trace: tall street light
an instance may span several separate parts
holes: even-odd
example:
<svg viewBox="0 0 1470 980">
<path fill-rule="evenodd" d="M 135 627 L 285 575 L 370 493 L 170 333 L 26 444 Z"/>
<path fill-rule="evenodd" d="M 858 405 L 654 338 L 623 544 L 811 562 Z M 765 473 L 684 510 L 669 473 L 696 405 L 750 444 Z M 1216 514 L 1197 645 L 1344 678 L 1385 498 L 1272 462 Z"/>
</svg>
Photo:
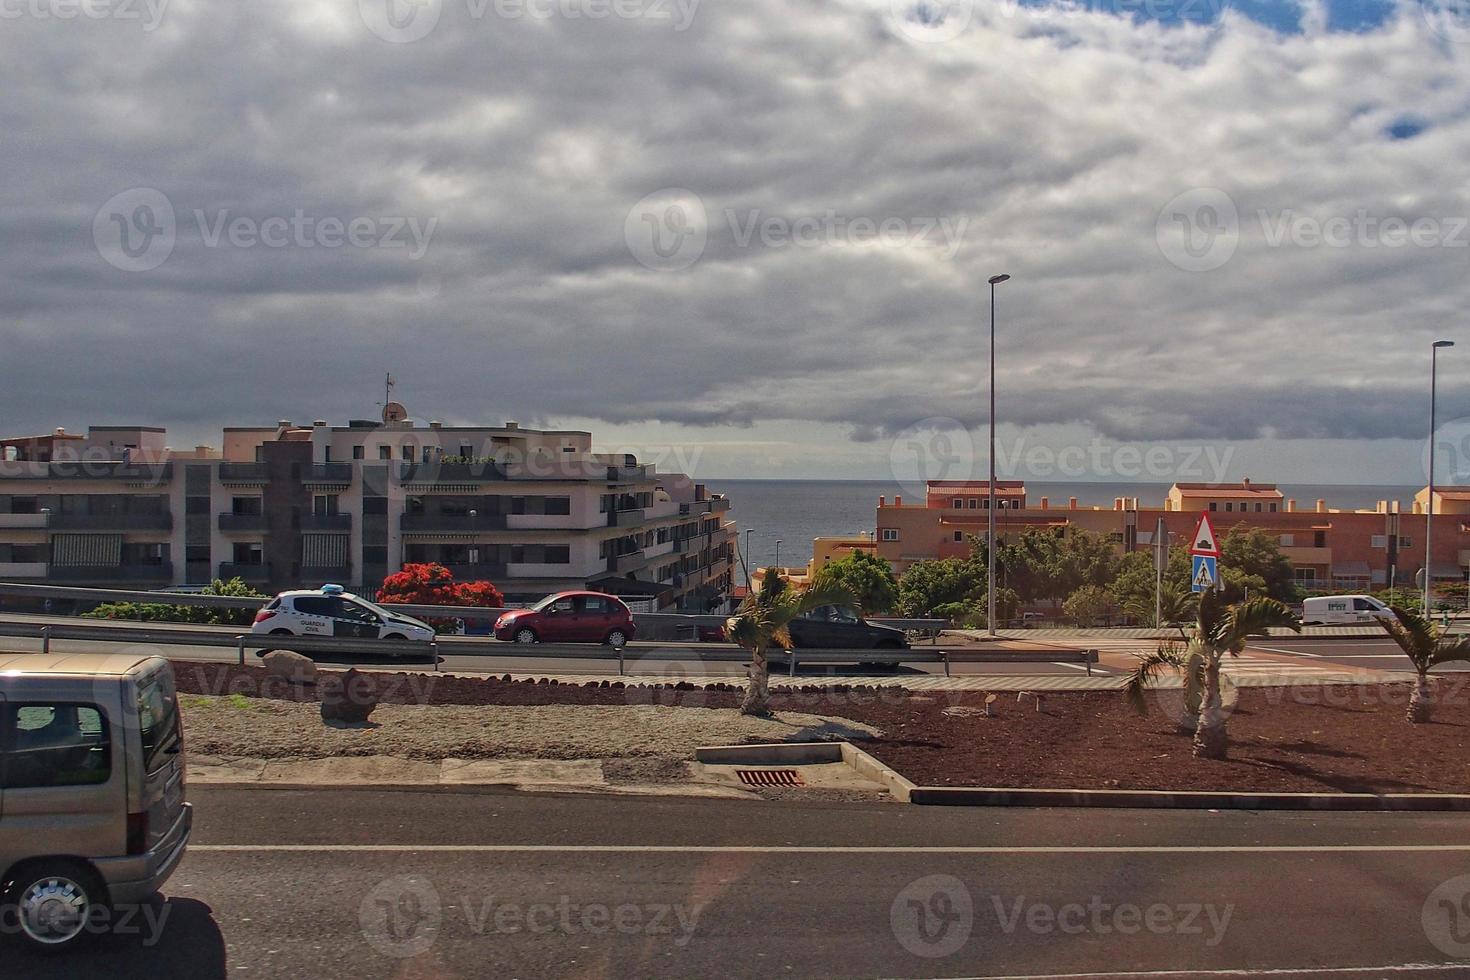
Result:
<svg viewBox="0 0 1470 980">
<path fill-rule="evenodd" d="M 1432 553 L 1431 549 L 1432 521 L 1434 510 L 1434 477 L 1436 413 L 1437 361 L 1438 349 L 1455 346 L 1452 341 L 1441 340 L 1433 342 L 1431 350 L 1431 386 L 1427 493 L 1426 510 L 1425 555 L 1423 594 L 1423 610 L 1426 617 L 1431 616 Z"/>
<path fill-rule="evenodd" d="M 781 577 L 781 566 L 780 555 L 782 540 L 780 539 L 776 539 L 775 544 L 775 557 L 774 566 L 777 570 L 778 577 Z"/>
<path fill-rule="evenodd" d="M 744 532 L 744 548 L 742 552 L 742 564 L 745 574 L 747 589 L 748 594 L 753 589 L 749 562 L 750 549 L 749 540 L 754 528 L 747 528 Z"/>
<path fill-rule="evenodd" d="M 987 545 L 987 619 L 988 635 L 993 639 L 996 635 L 995 544 L 996 522 L 995 471 L 996 439 L 995 334 L 995 286 L 1010 279 L 1009 273 L 990 277 L 990 353 L 989 376 L 989 461 Z"/>
</svg>

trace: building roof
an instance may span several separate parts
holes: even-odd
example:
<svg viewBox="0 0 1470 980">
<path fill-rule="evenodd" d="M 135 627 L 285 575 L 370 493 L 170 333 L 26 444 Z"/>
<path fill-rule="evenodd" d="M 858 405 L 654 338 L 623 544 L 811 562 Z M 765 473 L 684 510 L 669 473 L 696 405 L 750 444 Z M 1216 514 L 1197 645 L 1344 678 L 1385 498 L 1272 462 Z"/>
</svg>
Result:
<svg viewBox="0 0 1470 980">
<path fill-rule="evenodd" d="M 937 489 L 987 489 L 989 484 L 984 480 L 931 480 L 925 485 L 932 490 Z M 996 480 L 995 485 L 997 491 L 1008 490 L 1025 490 L 1025 481 L 1016 481 Z"/>
<path fill-rule="evenodd" d="M 1259 498 L 1264 497 L 1281 498 L 1285 495 L 1273 484 L 1254 484 L 1246 481 L 1241 483 L 1219 484 L 1197 483 L 1175 483 L 1172 490 L 1184 497 L 1208 497 L 1223 498 L 1232 497 Z"/>
</svg>

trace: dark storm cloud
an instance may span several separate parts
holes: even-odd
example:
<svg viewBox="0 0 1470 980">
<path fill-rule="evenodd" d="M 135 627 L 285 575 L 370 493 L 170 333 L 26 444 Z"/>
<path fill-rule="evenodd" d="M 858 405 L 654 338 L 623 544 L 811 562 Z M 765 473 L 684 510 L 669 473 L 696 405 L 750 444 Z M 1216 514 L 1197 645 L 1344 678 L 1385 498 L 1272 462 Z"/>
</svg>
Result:
<svg viewBox="0 0 1470 980">
<path fill-rule="evenodd" d="M 983 423 L 989 274 L 1015 274 L 1000 290 L 1000 414 L 1013 425 L 1083 423 L 1114 439 L 1417 436 L 1422 425 L 1427 340 L 1456 323 L 1470 287 L 1450 225 L 1470 209 L 1452 162 L 1470 150 L 1465 108 L 1470 46 L 1449 44 L 1408 14 L 1371 34 L 1280 37 L 1239 18 L 1215 27 L 1164 28 L 1099 14 L 977 8 L 969 32 L 947 43 L 916 42 L 892 26 L 885 3 L 793 4 L 762 0 L 698 3 L 686 31 L 645 18 L 510 20 L 450 1 L 426 38 L 395 44 L 371 33 L 356 1 L 228 5 L 172 0 L 152 31 L 128 21 L 14 17 L 0 33 L 5 289 L 0 292 L 9 430 L 125 418 L 204 431 L 222 424 L 370 414 L 385 369 L 414 391 L 414 414 L 459 420 L 584 418 L 713 426 L 791 419 L 841 423 L 874 440 L 931 417 Z M 1230 257 L 1213 268 L 1182 268 L 1160 210 L 1194 188 L 1222 188 L 1235 211 Z M 704 245 L 686 267 L 649 262 L 639 201 L 670 187 L 692 191 Z M 157 266 L 132 272 L 107 262 L 95 239 L 112 231 L 106 201 L 123 222 L 159 219 L 126 192 L 156 190 L 173 210 L 171 249 Z M 1291 222 L 1351 218 L 1357 213 L 1439 221 L 1434 245 L 1310 244 Z M 1414 140 L 1387 140 L 1384 129 L 1410 109 L 1427 127 Z M 330 244 L 321 222 L 371 225 L 358 244 Z M 1445 405 L 1460 403 L 1449 360 Z M 260 241 L 284 222 L 283 245 Z"/>
</svg>

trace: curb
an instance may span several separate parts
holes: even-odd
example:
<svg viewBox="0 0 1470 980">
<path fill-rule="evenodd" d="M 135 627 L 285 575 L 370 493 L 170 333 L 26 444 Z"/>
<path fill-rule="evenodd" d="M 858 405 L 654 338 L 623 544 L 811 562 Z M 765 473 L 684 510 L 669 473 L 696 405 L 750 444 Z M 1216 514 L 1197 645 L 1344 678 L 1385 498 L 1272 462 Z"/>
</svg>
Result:
<svg viewBox="0 0 1470 980">
<path fill-rule="evenodd" d="M 1443 811 L 1470 812 L 1470 794 L 1421 794 L 1321 793 L 1131 790 L 1050 789 L 919 786 L 868 753 L 845 741 L 841 742 L 759 744 L 699 747 L 694 754 L 697 761 L 742 765 L 789 765 L 844 761 L 862 776 L 885 785 L 896 800 L 919 805 L 1105 808 L 1289 810 L 1320 811 Z"/>
</svg>

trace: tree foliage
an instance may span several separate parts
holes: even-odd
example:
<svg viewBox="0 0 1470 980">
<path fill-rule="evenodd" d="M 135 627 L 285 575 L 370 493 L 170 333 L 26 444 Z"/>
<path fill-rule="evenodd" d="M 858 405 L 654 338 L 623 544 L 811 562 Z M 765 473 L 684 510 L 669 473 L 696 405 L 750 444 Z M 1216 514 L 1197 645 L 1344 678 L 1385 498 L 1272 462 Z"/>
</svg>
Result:
<svg viewBox="0 0 1470 980">
<path fill-rule="evenodd" d="M 1114 606 L 1110 592 L 1099 585 L 1085 584 L 1076 589 L 1063 603 L 1063 614 L 1069 621 L 1078 626 L 1085 627 L 1095 626 L 1108 615 Z"/>
<path fill-rule="evenodd" d="M 101 604 L 83 615 L 89 618 L 154 622 L 169 622 L 208 625 L 245 626 L 252 622 L 257 610 L 249 608 L 213 608 L 204 606 L 162 602 L 150 603 L 120 602 Z M 269 598 L 257 591 L 237 577 L 227 581 L 216 579 L 196 594 L 203 595 L 265 599 Z"/>
<path fill-rule="evenodd" d="M 899 601 L 898 583 L 887 561 L 869 552 L 854 550 L 847 557 L 827 563 L 815 576 L 815 583 L 831 583 L 845 588 L 856 600 L 865 615 L 884 615 L 892 611 Z"/>
<path fill-rule="evenodd" d="M 504 596 L 495 585 L 487 581 L 456 582 L 451 572 L 442 565 L 434 563 L 410 563 L 403 566 L 401 570 L 386 577 L 377 593 L 377 601 L 381 603 L 499 608 L 504 604 Z M 451 620 L 429 620 L 435 628 L 448 628 L 456 624 Z"/>
<path fill-rule="evenodd" d="M 751 653 L 748 687 L 741 705 L 742 714 L 769 715 L 769 663 L 767 655 L 770 648 L 791 649 L 792 642 L 788 627 L 792 620 L 821 606 L 854 604 L 855 598 L 844 586 L 834 580 L 816 581 L 808 588 L 799 592 L 790 588 L 780 575 L 772 573 L 763 576 L 760 588 L 745 599 L 735 614 L 726 621 L 725 634 L 733 642 Z"/>
<path fill-rule="evenodd" d="M 917 562 L 910 566 L 898 583 L 898 609 L 906 616 L 918 618 L 943 614 L 938 612 L 938 608 L 982 597 L 985 585 L 985 562 L 975 559 L 945 558 Z"/>
</svg>

